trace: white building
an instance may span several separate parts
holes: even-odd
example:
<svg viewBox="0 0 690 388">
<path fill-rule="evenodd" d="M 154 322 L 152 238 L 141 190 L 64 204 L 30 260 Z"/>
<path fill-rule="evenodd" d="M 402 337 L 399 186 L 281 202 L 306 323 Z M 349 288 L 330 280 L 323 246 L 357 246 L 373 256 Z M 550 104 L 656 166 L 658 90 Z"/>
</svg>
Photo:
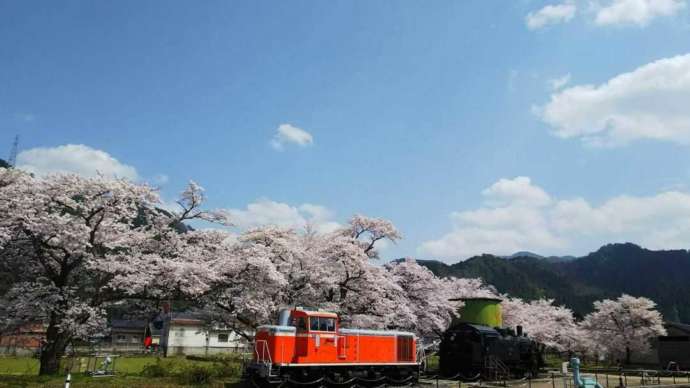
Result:
<svg viewBox="0 0 690 388">
<path fill-rule="evenodd" d="M 161 349 L 166 356 L 181 355 L 208 355 L 238 352 L 242 352 L 249 348 L 249 344 L 243 337 L 228 329 L 222 328 L 209 328 L 205 326 L 203 321 L 188 314 L 174 314 L 170 317 L 166 317 L 161 335 L 160 342 Z"/>
</svg>

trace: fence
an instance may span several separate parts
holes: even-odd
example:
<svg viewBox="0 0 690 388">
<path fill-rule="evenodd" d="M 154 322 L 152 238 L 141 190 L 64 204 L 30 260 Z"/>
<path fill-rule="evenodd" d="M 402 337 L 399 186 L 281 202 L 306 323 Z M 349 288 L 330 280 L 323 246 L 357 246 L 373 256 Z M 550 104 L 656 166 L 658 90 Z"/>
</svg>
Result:
<svg viewBox="0 0 690 388">
<path fill-rule="evenodd" d="M 651 387 L 655 388 L 690 387 L 690 372 L 677 371 L 673 372 L 669 371 L 647 370 L 590 369 L 581 371 L 581 378 L 593 378 L 604 388 L 634 387 L 636 388 Z M 481 387 L 494 388 L 577 388 L 574 384 L 572 374 L 565 374 L 555 371 L 549 371 L 535 378 L 526 378 L 513 380 L 483 381 L 479 378 L 474 381 L 446 380 L 436 375 L 423 376 L 420 380 L 420 386 L 443 388 L 455 387 L 460 388 L 477 388 Z"/>
<path fill-rule="evenodd" d="M 585 377 L 595 378 L 604 388 L 624 386 L 625 387 L 656 386 L 656 387 L 670 385 L 685 385 L 690 386 L 690 372 L 682 371 L 668 371 L 644 369 L 615 369 L 600 368 L 596 369 L 585 369 L 581 370 L 581 374 Z M 570 376 L 570 382 L 572 385 L 572 376 Z"/>
</svg>

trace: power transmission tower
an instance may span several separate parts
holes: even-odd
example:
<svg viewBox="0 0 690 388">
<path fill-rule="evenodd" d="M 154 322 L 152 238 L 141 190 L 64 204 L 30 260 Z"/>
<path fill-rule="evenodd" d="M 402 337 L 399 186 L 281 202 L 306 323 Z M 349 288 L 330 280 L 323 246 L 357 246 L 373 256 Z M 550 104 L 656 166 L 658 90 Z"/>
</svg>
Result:
<svg viewBox="0 0 690 388">
<path fill-rule="evenodd" d="M 17 154 L 18 150 L 19 140 L 19 135 L 16 135 L 10 152 L 9 157 L 7 161 L 10 166 L 15 167 Z"/>
</svg>

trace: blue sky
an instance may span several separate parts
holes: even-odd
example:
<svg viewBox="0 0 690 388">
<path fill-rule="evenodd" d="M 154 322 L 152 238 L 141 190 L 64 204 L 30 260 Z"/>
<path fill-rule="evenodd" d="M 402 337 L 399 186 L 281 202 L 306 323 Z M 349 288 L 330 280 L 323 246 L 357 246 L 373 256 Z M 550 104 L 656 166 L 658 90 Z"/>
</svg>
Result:
<svg viewBox="0 0 690 388">
<path fill-rule="evenodd" d="M 171 200 L 189 178 L 206 187 L 210 206 L 233 209 L 241 228 L 268 222 L 296 226 L 308 219 L 327 228 L 357 212 L 393 220 L 406 239 L 381 251 L 385 258 L 408 256 L 456 261 L 481 252 L 504 254 L 523 249 L 546 254 L 584 254 L 605 242 L 632 241 L 653 248 L 685 248 L 690 238 L 690 140 L 690 38 L 690 5 L 682 0 L 628 0 L 574 1 L 344 1 L 66 2 L 0 1 L 0 152 L 8 153 L 15 133 L 21 137 L 19 164 L 38 172 L 51 168 L 87 174 L 96 167 L 160 185 L 163 197 Z M 280 126 L 294 131 L 278 136 Z M 568 81 L 554 90 L 553 80 Z"/>
</svg>

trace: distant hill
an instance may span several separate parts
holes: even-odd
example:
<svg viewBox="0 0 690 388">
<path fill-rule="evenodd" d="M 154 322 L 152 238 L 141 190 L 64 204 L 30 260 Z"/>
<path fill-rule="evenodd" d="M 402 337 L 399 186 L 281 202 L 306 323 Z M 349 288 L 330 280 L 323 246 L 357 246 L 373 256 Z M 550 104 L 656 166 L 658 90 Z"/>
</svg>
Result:
<svg viewBox="0 0 690 388">
<path fill-rule="evenodd" d="M 552 256 L 546 257 L 532 252 L 526 251 L 520 251 L 508 256 L 503 256 L 503 258 L 508 259 L 513 259 L 523 257 L 533 258 L 537 259 L 541 259 L 552 262 L 561 262 L 574 260 L 577 257 L 573 256 Z"/>
<path fill-rule="evenodd" d="M 667 320 L 690 322 L 690 252 L 683 250 L 654 251 L 645 249 L 631 243 L 606 245 L 584 257 L 543 257 L 535 254 L 525 255 L 511 255 L 508 259 L 490 255 L 475 256 L 465 261 L 450 265 L 435 260 L 421 260 L 417 261 L 439 276 L 480 277 L 497 288 L 501 292 L 527 299 L 552 298 L 574 310 L 577 315 L 584 315 L 591 311 L 593 301 L 605 298 L 614 298 L 623 293 L 651 298 L 659 304 L 659 309 Z"/>
<path fill-rule="evenodd" d="M 545 257 L 532 252 L 526 251 L 520 251 L 508 256 L 503 256 L 503 258 L 512 259 L 512 258 L 523 257 L 529 257 L 533 258 L 542 259 Z"/>
</svg>

